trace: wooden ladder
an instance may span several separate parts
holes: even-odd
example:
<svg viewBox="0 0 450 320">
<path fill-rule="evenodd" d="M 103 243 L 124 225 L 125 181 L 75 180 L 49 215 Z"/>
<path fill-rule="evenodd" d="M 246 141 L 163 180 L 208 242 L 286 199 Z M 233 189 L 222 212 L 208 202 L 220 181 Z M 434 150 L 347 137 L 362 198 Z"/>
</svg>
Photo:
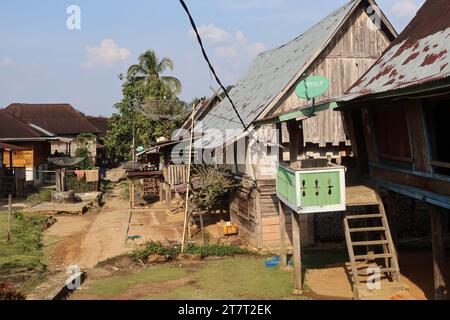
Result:
<svg viewBox="0 0 450 320">
<path fill-rule="evenodd" d="M 350 271 L 353 282 L 353 288 L 356 300 L 361 298 L 358 293 L 361 289 L 365 291 L 367 286 L 362 279 L 363 276 L 369 276 L 367 267 L 378 267 L 382 276 L 388 277 L 395 288 L 408 290 L 402 283 L 397 254 L 392 238 L 384 206 L 379 194 L 375 191 L 378 204 L 378 209 L 376 213 L 352 214 L 347 212 L 344 218 L 344 228 L 346 240 L 350 261 Z M 353 240 L 356 235 L 365 235 L 365 241 Z M 364 227 L 353 227 L 356 222 L 363 223 Z M 379 292 L 374 291 L 373 294 L 379 295 Z M 380 260 L 385 262 L 378 264 Z M 359 249 L 357 254 L 355 249 Z"/>
</svg>

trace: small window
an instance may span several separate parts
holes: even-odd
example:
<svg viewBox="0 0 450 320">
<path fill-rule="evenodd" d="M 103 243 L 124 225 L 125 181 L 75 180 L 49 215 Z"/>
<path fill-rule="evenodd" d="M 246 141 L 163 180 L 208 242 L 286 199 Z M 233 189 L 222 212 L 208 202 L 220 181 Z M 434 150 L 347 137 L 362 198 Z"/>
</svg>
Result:
<svg viewBox="0 0 450 320">
<path fill-rule="evenodd" d="M 431 104 L 433 105 L 426 106 L 426 110 L 428 122 L 429 134 L 432 156 L 431 164 L 437 174 L 450 175 L 450 127 L 448 121 L 450 114 L 450 100 L 440 101 Z"/>
<path fill-rule="evenodd" d="M 387 162 L 394 164 L 412 165 L 413 161 L 411 151 L 411 146 L 407 118 L 405 108 L 401 106 L 393 106 L 374 110 L 375 114 L 376 134 L 378 146 L 378 155 L 381 160 Z"/>
</svg>

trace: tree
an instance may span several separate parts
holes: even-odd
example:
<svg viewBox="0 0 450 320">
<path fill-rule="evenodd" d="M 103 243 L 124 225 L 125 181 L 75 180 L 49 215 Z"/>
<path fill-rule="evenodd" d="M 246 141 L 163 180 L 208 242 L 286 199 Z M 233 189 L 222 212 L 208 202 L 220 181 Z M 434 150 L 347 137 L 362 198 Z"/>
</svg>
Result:
<svg viewBox="0 0 450 320">
<path fill-rule="evenodd" d="M 160 76 L 168 69 L 173 70 L 174 64 L 172 60 L 166 57 L 160 60 L 157 55 L 153 50 L 148 50 L 140 56 L 138 64 L 132 65 L 128 70 L 127 77 L 128 81 L 133 82 L 133 81 L 143 86 L 144 89 L 151 90 L 152 83 L 159 80 L 170 89 L 170 97 L 165 97 L 168 98 L 178 95 L 182 90 L 182 84 L 177 78 L 170 76 Z"/>
<path fill-rule="evenodd" d="M 118 111 L 109 120 L 109 129 L 104 143 L 110 158 L 130 158 L 131 152 L 133 132 L 133 121 L 135 125 L 136 146 L 149 147 L 154 144 L 157 138 L 162 137 L 170 138 L 172 133 L 185 119 L 185 103 L 178 99 L 172 87 L 170 77 L 160 77 L 161 73 L 168 68 L 172 69 L 173 63 L 167 58 L 159 61 L 153 51 L 148 51 L 139 57 L 139 64 L 130 67 L 127 77 L 119 76 L 123 82 L 122 87 L 123 99 L 114 106 Z M 177 87 L 181 89 L 181 83 Z M 173 78 L 175 82 L 180 82 Z"/>
</svg>

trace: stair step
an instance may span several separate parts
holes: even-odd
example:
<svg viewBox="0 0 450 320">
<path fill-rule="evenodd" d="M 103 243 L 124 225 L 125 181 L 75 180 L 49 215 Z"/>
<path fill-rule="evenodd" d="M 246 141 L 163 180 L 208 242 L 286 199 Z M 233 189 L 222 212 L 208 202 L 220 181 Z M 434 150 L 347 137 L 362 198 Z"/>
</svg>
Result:
<svg viewBox="0 0 450 320">
<path fill-rule="evenodd" d="M 384 231 L 388 230 L 384 227 L 369 227 L 367 228 L 356 228 L 350 229 L 348 230 L 352 233 L 363 232 L 371 232 L 380 231 Z"/>
<path fill-rule="evenodd" d="M 393 255 L 389 253 L 390 254 L 379 254 L 361 255 L 357 255 L 355 256 L 355 260 L 370 260 L 386 258 L 392 258 L 393 256 Z"/>
<path fill-rule="evenodd" d="M 396 272 L 396 269 L 394 268 L 380 268 L 380 271 L 381 273 Z M 365 270 L 358 270 L 358 275 L 362 276 L 366 276 L 367 275 L 367 271 Z M 351 271 L 350 269 L 349 272 L 352 276 L 353 272 L 352 269 Z"/>
<path fill-rule="evenodd" d="M 353 242 L 352 245 L 355 246 L 359 246 L 380 245 L 384 245 L 390 243 L 386 240 L 378 240 L 374 241 L 369 241 Z"/>
<path fill-rule="evenodd" d="M 364 214 L 362 215 L 350 215 L 346 216 L 346 218 L 351 220 L 358 219 L 378 218 L 382 218 L 382 214 Z"/>
</svg>

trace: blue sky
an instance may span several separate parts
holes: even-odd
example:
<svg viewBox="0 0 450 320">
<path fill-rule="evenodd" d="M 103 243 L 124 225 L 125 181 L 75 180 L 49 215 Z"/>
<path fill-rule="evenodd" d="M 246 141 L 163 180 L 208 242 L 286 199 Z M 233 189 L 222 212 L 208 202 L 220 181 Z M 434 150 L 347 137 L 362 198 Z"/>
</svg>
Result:
<svg viewBox="0 0 450 320">
<path fill-rule="evenodd" d="M 94 115 L 111 115 L 115 110 L 112 105 L 121 99 L 121 84 L 117 75 L 126 72 L 128 66 L 136 62 L 139 55 L 147 49 L 154 49 L 160 57 L 168 56 L 175 62 L 175 70 L 167 73 L 179 77 L 184 87 L 181 97 L 189 102 L 194 97 L 207 96 L 211 94 L 210 86 L 217 87 L 201 57 L 199 49 L 192 35 L 188 21 L 177 0 L 135 0 L 131 1 L 115 0 L 42 0 L 38 1 L 16 0 L 0 2 L 0 107 L 5 107 L 13 102 L 36 103 L 70 103 L 83 112 Z M 278 46 L 297 36 L 348 0 L 325 0 L 317 1 L 295 0 L 186 0 L 206 42 L 209 55 L 220 76 L 226 84 L 233 84 L 246 69 L 255 55 L 261 51 Z M 424 0 L 377 0 L 379 5 L 400 32 L 414 15 Z M 77 5 L 81 10 L 81 30 L 70 30 L 65 26 L 69 15 L 65 12 L 70 5 Z"/>
</svg>

